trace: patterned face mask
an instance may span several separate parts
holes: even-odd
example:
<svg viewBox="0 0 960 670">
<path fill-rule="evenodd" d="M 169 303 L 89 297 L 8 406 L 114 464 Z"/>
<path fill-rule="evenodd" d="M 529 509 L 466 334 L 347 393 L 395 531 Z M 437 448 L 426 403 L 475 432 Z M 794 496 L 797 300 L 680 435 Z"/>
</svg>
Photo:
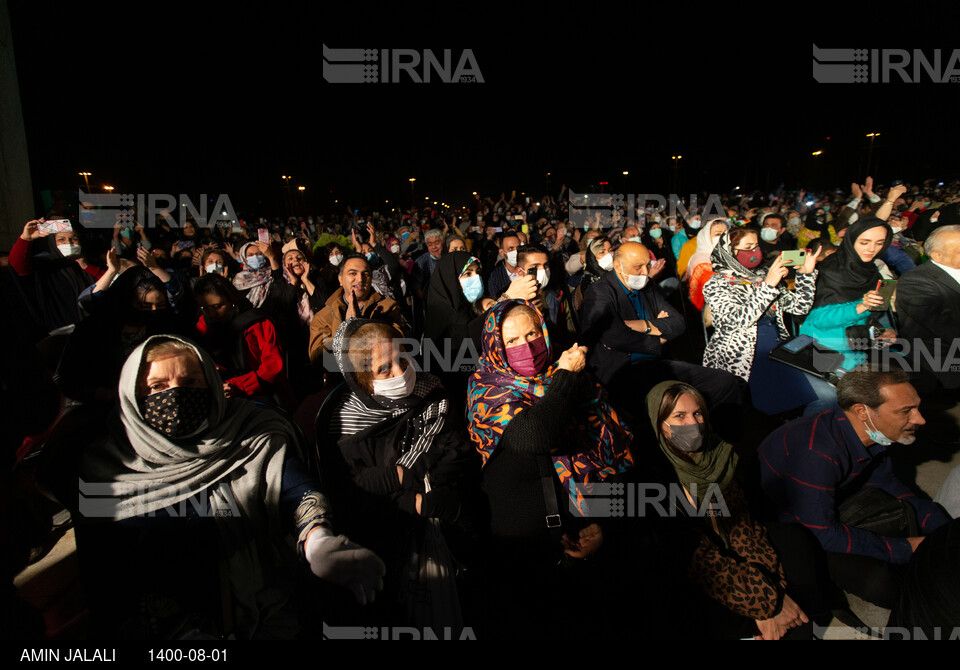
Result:
<svg viewBox="0 0 960 670">
<path fill-rule="evenodd" d="M 147 424 L 156 431 L 171 439 L 175 439 L 189 435 L 196 431 L 209 416 L 212 403 L 212 397 L 209 388 L 174 387 L 143 397 L 139 399 L 139 408 Z"/>
</svg>

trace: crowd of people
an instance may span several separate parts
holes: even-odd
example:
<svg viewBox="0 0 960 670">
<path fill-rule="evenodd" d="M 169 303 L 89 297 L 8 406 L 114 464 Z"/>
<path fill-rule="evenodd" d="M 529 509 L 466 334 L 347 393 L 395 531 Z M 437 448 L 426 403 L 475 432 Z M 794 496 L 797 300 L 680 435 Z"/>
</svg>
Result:
<svg viewBox="0 0 960 670">
<path fill-rule="evenodd" d="M 68 218 L 58 211 L 29 222 L 2 261 L 3 299 L 8 315 L 4 401 L 10 412 L 3 496 L 3 563 L 8 582 L 49 543 L 52 516 L 65 508 L 75 530 L 90 636 L 147 639 L 287 638 L 318 636 L 323 626 L 469 627 L 480 638 L 540 638 L 570 624 L 589 637 L 805 639 L 846 607 L 849 593 L 891 610 L 891 623 L 928 630 L 960 626 L 960 585 L 951 567 L 960 559 L 960 476 L 950 476 L 935 503 L 896 477 L 887 446 L 912 444 L 924 422 L 921 400 L 960 400 L 960 355 L 950 358 L 960 330 L 960 181 L 877 186 L 870 179 L 829 192 L 730 193 L 703 207 L 662 209 L 641 199 L 589 215 L 564 187 L 558 196 L 481 198 L 464 207 L 339 213 L 208 227 L 204 221 L 118 220 L 111 237 L 76 220 L 52 233 L 47 221 Z M 12 591 L 6 598 L 24 636 L 42 637 L 44 627 Z M 649 490 L 677 493 L 669 506 L 650 504 Z"/>
</svg>

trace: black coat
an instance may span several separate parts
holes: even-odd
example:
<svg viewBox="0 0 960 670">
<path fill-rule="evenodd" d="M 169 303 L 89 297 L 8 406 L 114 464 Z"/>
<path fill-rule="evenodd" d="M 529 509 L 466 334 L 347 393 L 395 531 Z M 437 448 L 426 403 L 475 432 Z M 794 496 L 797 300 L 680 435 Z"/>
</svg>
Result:
<svg viewBox="0 0 960 670">
<path fill-rule="evenodd" d="M 629 328 L 624 322 L 640 318 L 623 288 L 615 272 L 609 271 L 592 285 L 585 294 L 581 320 L 582 343 L 588 347 L 588 367 L 604 386 L 608 386 L 620 370 L 630 363 L 631 353 L 641 353 L 659 357 L 663 355 L 663 346 L 660 341 L 660 337 L 671 340 L 685 332 L 684 316 L 668 300 L 656 283 L 651 281 L 640 292 L 640 298 L 648 317 L 661 332 L 661 336 L 645 335 Z M 668 318 L 655 318 L 662 311 L 667 312 Z"/>
<path fill-rule="evenodd" d="M 917 348 L 924 347 L 931 357 L 938 351 L 936 347 L 939 339 L 939 354 L 937 358 L 940 363 L 948 360 L 955 338 L 960 337 L 960 283 L 941 268 L 929 261 L 903 274 L 897 284 L 895 307 L 900 329 L 898 335 L 909 342 L 911 354 L 917 354 Z M 960 371 L 951 372 L 947 368 L 939 377 L 949 388 L 960 384 Z M 919 363 L 925 360 L 922 352 L 913 359 Z M 948 378 L 952 378 L 954 383 L 949 383 Z M 924 362 L 924 369 L 930 367 Z"/>
</svg>

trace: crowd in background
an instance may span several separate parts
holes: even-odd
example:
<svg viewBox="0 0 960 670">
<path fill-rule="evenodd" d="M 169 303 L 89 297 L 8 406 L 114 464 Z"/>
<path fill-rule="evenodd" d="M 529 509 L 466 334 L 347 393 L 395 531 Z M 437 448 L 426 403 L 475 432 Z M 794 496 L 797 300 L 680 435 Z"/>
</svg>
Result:
<svg viewBox="0 0 960 670">
<path fill-rule="evenodd" d="M 66 508 L 73 520 L 93 637 L 291 637 L 317 634 L 319 622 L 334 625 L 469 626 L 488 637 L 548 636 L 565 624 L 599 637 L 778 638 L 812 636 L 812 623 L 843 607 L 843 590 L 890 609 L 897 624 L 925 627 L 960 625 L 957 579 L 946 566 L 959 557 L 960 475 L 949 479 L 934 504 L 896 479 L 885 446 L 911 443 L 922 420 L 920 400 L 952 398 L 960 386 L 960 366 L 944 365 L 960 328 L 960 182 L 877 185 L 869 178 L 829 192 L 730 193 L 668 203 L 591 194 L 477 196 L 466 206 L 383 211 L 347 208 L 314 216 L 224 221 L 118 219 L 111 230 L 84 227 L 82 218 L 51 231 L 59 211 L 30 222 L 2 260 L 5 348 L 4 403 L 10 413 L 3 501 L 4 569 L 9 580 L 49 542 L 52 518 Z M 660 486 L 682 493 L 681 513 L 617 516 L 590 506 L 589 486 L 597 483 Z M 84 513 L 84 481 L 138 486 L 106 520 Z M 215 514 L 169 512 L 192 498 L 208 501 Z M 17 622 L 27 636 L 44 632 L 29 614 Z M 26 608 L 10 593 L 11 613 Z"/>
</svg>

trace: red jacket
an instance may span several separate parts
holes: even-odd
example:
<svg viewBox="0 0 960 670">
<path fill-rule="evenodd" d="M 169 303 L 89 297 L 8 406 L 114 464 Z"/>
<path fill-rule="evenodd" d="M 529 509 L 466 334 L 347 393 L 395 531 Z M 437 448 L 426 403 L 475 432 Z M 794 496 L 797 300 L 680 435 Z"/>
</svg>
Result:
<svg viewBox="0 0 960 670">
<path fill-rule="evenodd" d="M 277 340 L 276 328 L 268 318 L 253 324 L 244 331 L 244 337 L 246 344 L 246 367 L 251 371 L 229 378 L 224 382 L 237 389 L 242 396 L 267 395 L 276 392 L 281 402 L 290 409 L 295 409 L 295 401 L 284 366 L 284 356 Z M 208 328 L 202 314 L 196 326 L 202 339 L 206 339 Z"/>
</svg>

